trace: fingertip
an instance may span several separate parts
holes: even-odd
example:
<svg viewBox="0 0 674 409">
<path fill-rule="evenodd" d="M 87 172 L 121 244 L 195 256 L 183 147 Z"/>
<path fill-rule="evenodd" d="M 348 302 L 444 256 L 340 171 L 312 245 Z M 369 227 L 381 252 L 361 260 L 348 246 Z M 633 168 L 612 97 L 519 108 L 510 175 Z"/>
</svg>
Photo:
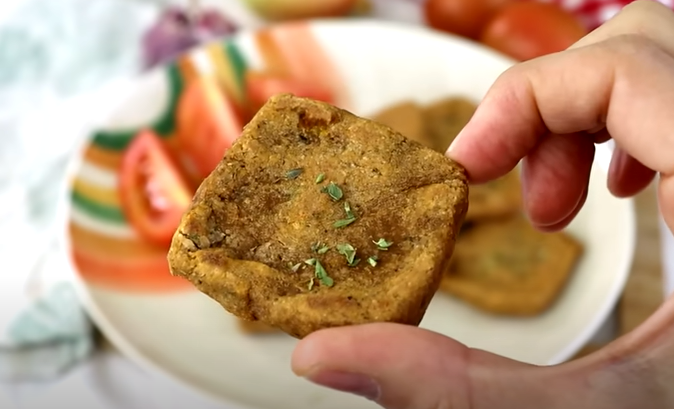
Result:
<svg viewBox="0 0 674 409">
<path fill-rule="evenodd" d="M 315 332 L 300 340 L 295 347 L 291 356 L 291 367 L 296 376 L 305 377 L 309 375 L 321 361 L 325 348 L 329 348 L 331 344 L 324 342 L 330 339 L 330 335 L 325 336 L 325 332 L 331 329 L 328 329 Z"/>
<path fill-rule="evenodd" d="M 657 173 L 626 153 L 620 148 L 616 147 L 613 154 L 609 167 L 607 185 L 610 192 L 615 196 L 619 198 L 624 198 L 633 196 L 640 192 L 649 185 Z"/>
<path fill-rule="evenodd" d="M 595 148 L 593 142 L 580 134 L 559 135 L 550 134 L 524 159 L 522 167 L 523 196 L 526 212 L 533 225 L 540 229 L 553 231 L 570 222 L 584 202 L 584 198 L 588 185 Z"/>
<path fill-rule="evenodd" d="M 568 215 L 557 222 L 551 224 L 545 225 L 531 223 L 535 228 L 543 232 L 548 233 L 554 233 L 562 230 L 566 228 L 573 220 L 578 214 L 584 205 L 587 199 L 588 194 L 588 190 L 586 188 L 579 201 L 572 212 Z"/>
</svg>

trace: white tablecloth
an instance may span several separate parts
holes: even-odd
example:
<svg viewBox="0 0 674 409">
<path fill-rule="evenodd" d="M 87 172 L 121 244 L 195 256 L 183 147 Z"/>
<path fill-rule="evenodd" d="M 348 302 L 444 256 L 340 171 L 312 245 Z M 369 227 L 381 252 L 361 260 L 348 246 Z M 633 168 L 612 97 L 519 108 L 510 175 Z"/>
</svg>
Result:
<svg viewBox="0 0 674 409">
<path fill-rule="evenodd" d="M 225 409 L 229 406 L 212 401 L 164 376 L 146 372 L 132 363 L 111 347 L 106 347 L 99 351 L 91 358 L 58 380 L 42 384 L 32 384 L 4 385 L 0 386 L 0 408 L 5 409 L 187 409 Z"/>
</svg>

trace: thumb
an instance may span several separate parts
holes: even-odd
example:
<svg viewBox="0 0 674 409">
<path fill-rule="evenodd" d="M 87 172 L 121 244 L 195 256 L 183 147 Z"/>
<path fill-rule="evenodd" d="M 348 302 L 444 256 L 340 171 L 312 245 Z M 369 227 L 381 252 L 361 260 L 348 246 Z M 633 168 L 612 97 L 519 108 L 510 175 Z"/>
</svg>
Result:
<svg viewBox="0 0 674 409">
<path fill-rule="evenodd" d="M 620 377 L 602 375 L 602 354 L 569 364 L 555 367 L 538 367 L 517 362 L 482 351 L 469 348 L 451 339 L 436 333 L 414 327 L 395 324 L 370 324 L 322 330 L 312 334 L 299 343 L 291 359 L 294 372 L 317 384 L 366 397 L 389 409 L 422 409 L 443 408 L 460 409 L 563 408 L 586 409 L 615 408 L 615 402 L 603 402 L 601 392 Z M 593 387 L 588 389 L 588 378 Z M 596 382 L 605 378 L 605 382 Z"/>
</svg>

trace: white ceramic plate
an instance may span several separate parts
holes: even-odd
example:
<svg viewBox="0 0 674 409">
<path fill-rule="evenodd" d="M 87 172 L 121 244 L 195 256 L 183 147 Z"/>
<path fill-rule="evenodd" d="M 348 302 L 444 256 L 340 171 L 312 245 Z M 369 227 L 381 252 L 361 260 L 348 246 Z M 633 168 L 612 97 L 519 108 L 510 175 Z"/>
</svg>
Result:
<svg viewBox="0 0 674 409">
<path fill-rule="evenodd" d="M 239 408 L 271 409 L 298 408 L 331 409 L 377 407 L 362 399 L 313 386 L 293 375 L 289 368 L 290 354 L 297 341 L 286 336 L 252 337 L 240 334 L 235 319 L 209 298 L 189 288 L 150 292 L 129 285 L 136 273 L 140 281 L 145 270 L 118 271 L 126 284 L 116 286 L 110 276 L 100 282 L 101 273 L 91 270 L 98 265 L 75 260 L 73 266 L 78 287 L 91 316 L 114 344 L 130 357 L 145 366 L 164 373 L 208 395 Z M 594 166 L 587 203 L 568 231 L 584 243 L 586 250 L 573 276 L 561 297 L 547 313 L 531 319 L 502 318 L 484 314 L 442 294 L 433 300 L 422 326 L 455 338 L 465 344 L 533 364 L 555 364 L 567 359 L 589 339 L 610 313 L 621 291 L 630 267 L 634 248 L 635 224 L 632 201 L 613 198 L 605 186 L 605 174 L 601 167 Z M 510 61 L 492 52 L 466 41 L 416 28 L 369 21 L 326 21 L 311 23 L 309 28 L 343 80 L 341 91 L 348 94 L 348 108 L 358 114 L 367 115 L 398 101 L 412 99 L 424 103 L 450 95 L 463 95 L 479 101 L 499 74 L 510 66 Z M 115 210 L 114 187 L 116 183 L 113 153 L 90 152 L 92 139 L 88 138 L 81 155 L 73 164 L 72 175 L 80 185 L 67 191 L 72 199 L 67 237 L 70 252 L 92 245 L 91 251 L 111 263 L 137 261 L 149 271 L 152 265 L 152 258 L 127 259 L 134 249 L 118 250 L 138 238 Z M 159 70 L 141 79 L 130 88 L 120 89 L 117 96 L 100 102 L 114 107 L 113 112 L 100 122 L 100 129 L 138 129 L 149 123 L 166 124 L 160 120 L 173 91 L 165 70 Z M 260 67 L 263 61 L 253 34 L 243 34 L 234 42 L 250 67 Z M 207 52 L 199 49 L 188 58 L 203 72 L 214 71 Z M 109 136 L 100 143 L 114 151 L 116 143 Z M 85 230 L 84 237 L 74 238 L 73 226 Z M 100 241 L 98 249 L 92 242 Z"/>
</svg>

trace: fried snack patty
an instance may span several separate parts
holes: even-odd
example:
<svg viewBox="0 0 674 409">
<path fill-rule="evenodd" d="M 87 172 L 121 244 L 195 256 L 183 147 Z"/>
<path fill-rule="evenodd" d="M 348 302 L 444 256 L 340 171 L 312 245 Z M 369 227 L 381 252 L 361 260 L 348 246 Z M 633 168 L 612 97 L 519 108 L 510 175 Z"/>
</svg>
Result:
<svg viewBox="0 0 674 409">
<path fill-rule="evenodd" d="M 518 170 L 514 170 L 502 177 L 484 184 L 470 186 L 469 201 L 469 208 L 466 217 L 466 221 L 481 221 L 487 219 L 501 218 L 517 214 L 522 209 L 522 202 L 520 178 Z"/>
<path fill-rule="evenodd" d="M 249 320 L 258 320 L 299 338 L 321 328 L 384 321 L 418 325 L 449 264 L 456 236 L 466 213 L 468 189 L 464 168 L 446 157 L 404 137 L 390 128 L 323 103 L 287 95 L 272 97 L 248 125 L 214 171 L 200 186 L 173 239 L 168 258 L 172 274 L 185 278 L 236 316 Z M 380 251 L 375 242 L 382 238 L 392 246 Z M 355 256 L 347 251 L 338 252 L 346 244 L 356 249 Z"/>
<path fill-rule="evenodd" d="M 243 333 L 251 335 L 255 335 L 272 334 L 279 333 L 277 329 L 259 321 L 253 321 L 238 319 L 237 322 L 238 326 Z"/>
<path fill-rule="evenodd" d="M 410 101 L 406 101 L 392 106 L 376 114 L 371 118 L 375 121 L 388 126 L 410 139 L 420 143 L 425 146 L 432 148 L 434 147 L 434 140 L 428 134 L 425 127 L 424 120 L 423 108 L 414 102 Z"/>
<path fill-rule="evenodd" d="M 424 111 L 424 119 L 426 126 L 426 132 L 433 144 L 432 147 L 439 152 L 444 153 L 458 134 L 469 121 L 476 109 L 477 105 L 465 98 L 459 97 L 451 97 L 434 102 L 434 103 L 427 106 Z"/>
<path fill-rule="evenodd" d="M 563 288 L 582 252 L 581 244 L 564 232 L 550 233 L 543 233 L 536 230 L 523 217 L 479 224 L 462 233 L 457 243 L 449 272 L 442 279 L 441 290 L 457 297 L 480 309 L 493 313 L 526 316 L 541 313 L 551 305 Z"/>
</svg>

